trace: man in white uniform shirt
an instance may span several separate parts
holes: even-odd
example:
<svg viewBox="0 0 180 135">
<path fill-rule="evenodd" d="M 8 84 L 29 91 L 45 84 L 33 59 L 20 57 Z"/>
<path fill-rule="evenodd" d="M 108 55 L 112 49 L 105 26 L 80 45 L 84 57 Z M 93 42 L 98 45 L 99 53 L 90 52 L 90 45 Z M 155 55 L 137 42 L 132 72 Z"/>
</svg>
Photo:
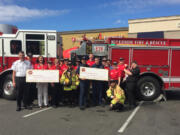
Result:
<svg viewBox="0 0 180 135">
<path fill-rule="evenodd" d="M 26 60 L 25 61 L 25 56 L 23 51 L 20 51 L 19 54 L 19 60 L 15 61 L 12 66 L 13 73 L 12 77 L 13 85 L 16 89 L 17 99 L 16 97 L 17 103 L 17 107 L 16 111 L 20 111 L 21 109 L 21 103 L 23 99 L 25 92 L 26 94 L 25 90 L 27 89 L 26 84 L 26 72 L 27 70 L 32 68 L 32 66 L 30 62 Z M 25 102 L 24 104 L 25 108 L 27 105 Z M 26 101 L 25 99 L 24 101 Z"/>
</svg>

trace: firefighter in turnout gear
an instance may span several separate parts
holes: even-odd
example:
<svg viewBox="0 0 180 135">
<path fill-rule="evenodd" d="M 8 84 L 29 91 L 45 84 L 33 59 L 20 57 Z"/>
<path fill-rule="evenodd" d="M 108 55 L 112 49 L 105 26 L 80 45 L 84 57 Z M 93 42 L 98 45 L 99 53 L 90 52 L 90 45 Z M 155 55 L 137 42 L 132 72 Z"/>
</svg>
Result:
<svg viewBox="0 0 180 135">
<path fill-rule="evenodd" d="M 117 81 L 115 80 L 111 80 L 110 83 L 110 87 L 107 91 L 106 94 L 107 92 L 107 97 L 111 100 L 110 103 L 111 101 L 110 106 L 110 110 L 119 110 L 119 111 L 123 109 L 124 105 L 125 97 L 124 90 L 117 85 Z"/>
<path fill-rule="evenodd" d="M 79 81 L 77 73 L 76 75 L 76 70 L 72 67 L 72 63 L 70 62 L 68 62 L 67 67 L 68 65 L 68 69 L 64 71 L 60 80 L 60 83 L 63 84 L 64 90 L 64 98 L 63 96 L 64 103 L 70 103 L 70 105 L 74 105 L 75 103 L 75 99 L 76 95 L 75 95 L 78 84 L 79 86 Z"/>
</svg>

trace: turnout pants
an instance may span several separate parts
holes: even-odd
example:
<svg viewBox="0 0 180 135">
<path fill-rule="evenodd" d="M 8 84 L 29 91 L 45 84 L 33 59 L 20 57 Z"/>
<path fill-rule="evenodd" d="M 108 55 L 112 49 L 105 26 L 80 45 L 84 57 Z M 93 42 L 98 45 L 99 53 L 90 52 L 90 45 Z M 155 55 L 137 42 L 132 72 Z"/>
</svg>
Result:
<svg viewBox="0 0 180 135">
<path fill-rule="evenodd" d="M 23 101 L 25 106 L 26 106 L 28 101 L 28 97 L 27 86 L 26 87 L 27 84 L 25 80 L 25 77 L 16 77 L 15 79 L 16 85 L 16 89 L 17 95 L 16 93 L 17 98 L 16 96 L 17 103 L 17 107 L 21 107 L 21 102 Z"/>
<path fill-rule="evenodd" d="M 43 103 L 44 100 L 44 105 L 47 106 L 48 104 L 48 84 L 46 83 L 37 83 L 37 86 L 36 84 L 38 91 L 38 105 L 41 107 Z"/>
</svg>

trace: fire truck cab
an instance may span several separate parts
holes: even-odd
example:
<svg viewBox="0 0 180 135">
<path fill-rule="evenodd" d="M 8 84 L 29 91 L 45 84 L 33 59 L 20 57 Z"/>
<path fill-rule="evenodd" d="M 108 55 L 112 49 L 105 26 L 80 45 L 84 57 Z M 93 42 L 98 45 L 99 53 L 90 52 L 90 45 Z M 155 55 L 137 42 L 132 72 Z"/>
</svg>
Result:
<svg viewBox="0 0 180 135">
<path fill-rule="evenodd" d="M 52 60 L 55 58 L 61 57 L 62 53 L 62 47 L 60 35 L 55 31 L 45 30 L 19 30 L 14 34 L 1 34 L 0 37 L 0 93 L 4 98 L 9 99 L 15 99 L 16 93 L 15 89 L 13 88 L 12 81 L 12 72 L 11 67 L 13 62 L 18 59 L 18 55 L 19 51 L 24 51 L 26 56 L 26 54 L 30 51 L 33 55 L 33 61 L 35 61 L 38 56 L 41 55 L 46 59 L 44 60 Z"/>
</svg>

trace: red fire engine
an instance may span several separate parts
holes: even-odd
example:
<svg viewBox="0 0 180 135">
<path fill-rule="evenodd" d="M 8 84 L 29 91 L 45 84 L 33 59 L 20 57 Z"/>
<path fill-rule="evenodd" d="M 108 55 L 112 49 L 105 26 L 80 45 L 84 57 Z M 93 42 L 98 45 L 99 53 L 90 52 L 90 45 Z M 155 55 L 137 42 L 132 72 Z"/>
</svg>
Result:
<svg viewBox="0 0 180 135">
<path fill-rule="evenodd" d="M 12 84 L 12 72 L 11 67 L 13 62 L 18 59 L 18 52 L 22 50 L 23 51 L 24 51 L 26 55 L 29 51 L 33 54 L 34 60 L 35 61 L 38 56 L 41 55 L 47 60 L 48 59 L 52 60 L 58 57 L 61 57 L 62 54 L 61 43 L 60 35 L 55 31 L 35 30 L 19 30 L 15 33 L 7 34 L 3 34 L 3 32 L 0 36 L 0 93 L 4 98 L 9 99 L 14 99 L 16 94 Z"/>
<path fill-rule="evenodd" d="M 106 43 L 102 44 L 103 43 L 92 43 L 84 41 L 81 45 L 79 49 L 71 51 L 71 55 L 81 57 L 81 55 L 88 55 L 88 53 L 92 53 L 96 56 L 105 56 L 109 57 L 113 61 L 118 61 L 120 57 L 124 57 L 126 62 L 130 67 L 130 63 L 135 60 L 137 61 L 141 70 L 141 75 L 138 82 L 138 87 L 137 92 L 141 99 L 146 100 L 150 100 L 150 101 L 155 99 L 165 90 L 180 89 L 180 64 L 179 60 L 180 56 L 180 39 L 150 39 L 130 38 L 109 38 Z"/>
<path fill-rule="evenodd" d="M 125 58 L 125 62 L 130 65 L 130 64 L 133 60 L 137 61 L 141 70 L 141 75 L 138 82 L 138 87 L 137 91 L 141 98 L 145 100 L 153 100 L 159 96 L 163 89 L 164 90 L 175 90 L 180 88 L 180 64 L 179 60 L 180 56 L 180 39 L 147 39 L 127 38 L 110 38 L 108 42 L 112 43 L 117 45 L 109 47 L 109 58 L 111 58 L 113 62 L 114 61 L 118 61 L 119 57 L 123 57 Z"/>
</svg>

